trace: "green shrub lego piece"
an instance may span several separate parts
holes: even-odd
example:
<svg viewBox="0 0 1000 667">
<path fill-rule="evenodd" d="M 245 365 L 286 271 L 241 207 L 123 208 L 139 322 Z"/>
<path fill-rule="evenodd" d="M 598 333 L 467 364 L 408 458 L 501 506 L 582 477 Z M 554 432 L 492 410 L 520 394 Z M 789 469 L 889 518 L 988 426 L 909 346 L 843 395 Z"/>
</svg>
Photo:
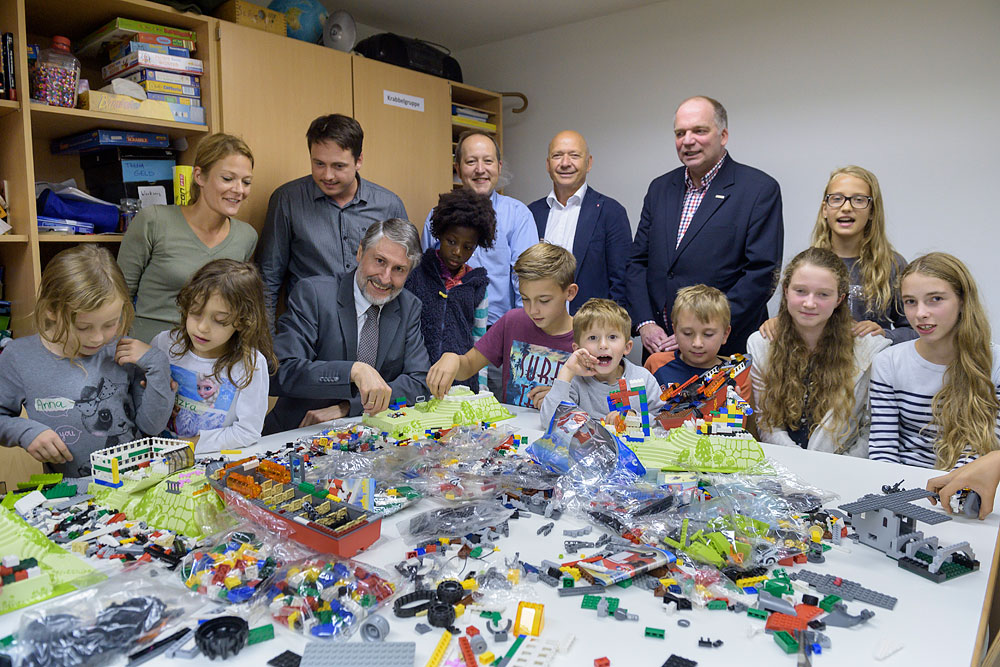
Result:
<svg viewBox="0 0 1000 667">
<path fill-rule="evenodd" d="M 799 647 L 798 643 L 792 635 L 784 630 L 773 633 L 774 640 L 786 654 L 793 654 L 797 652 Z"/>
</svg>

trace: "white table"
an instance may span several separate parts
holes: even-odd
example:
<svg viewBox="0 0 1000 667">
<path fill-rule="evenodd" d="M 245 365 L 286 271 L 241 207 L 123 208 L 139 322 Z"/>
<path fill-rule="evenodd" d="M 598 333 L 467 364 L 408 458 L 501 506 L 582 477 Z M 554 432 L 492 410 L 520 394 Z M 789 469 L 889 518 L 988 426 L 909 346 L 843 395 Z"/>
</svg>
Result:
<svg viewBox="0 0 1000 667">
<path fill-rule="evenodd" d="M 920 525 L 925 534 L 938 536 L 943 545 L 968 540 L 982 564 L 981 571 L 938 585 L 897 567 L 896 562 L 874 549 L 847 541 L 851 553 L 829 550 L 824 563 L 791 567 L 832 574 L 899 598 L 894 611 L 868 606 L 877 614 L 868 623 L 854 628 L 827 628 L 833 647 L 814 657 L 814 665 L 930 665 L 945 666 L 977 664 L 992 591 L 998 517 L 995 513 L 984 522 L 960 518 L 936 526 Z M 660 600 L 637 588 L 609 590 L 630 612 L 639 614 L 639 622 L 598 619 L 594 612 L 580 609 L 581 597 L 558 598 L 556 591 L 540 583 L 527 586 L 522 599 L 545 604 L 543 638 L 560 640 L 571 634 L 576 638 L 569 653 L 556 659 L 554 666 L 589 667 L 597 657 L 608 656 L 613 667 L 659 667 L 673 653 L 697 661 L 700 666 L 793 665 L 796 659 L 783 653 L 768 634 L 747 638 L 747 627 L 764 623 L 726 611 L 694 610 L 667 617 Z M 812 484 L 838 493 L 841 498 L 827 505 L 834 506 L 880 490 L 881 485 L 905 479 L 904 488 L 922 487 L 936 471 L 766 445 L 766 454 Z M 580 528 L 585 523 L 568 517 L 559 522 L 547 538 L 538 537 L 535 530 L 546 521 L 534 516 L 510 522 L 511 536 L 500 540 L 497 561 L 518 551 L 524 561 L 536 564 L 564 553 L 562 528 Z M 395 525 L 434 505 L 425 501 L 383 520 L 381 539 L 358 557 L 363 562 L 390 568 L 413 546 L 400 539 Z M 276 639 L 244 649 L 237 658 L 242 664 L 259 665 L 288 648 L 301 654 L 306 640 L 276 626 Z M 417 641 L 416 667 L 424 666 L 440 636 L 440 630 L 419 637 L 412 629 L 418 619 L 398 619 L 385 609 L 391 627 L 389 641 Z M 517 409 L 518 417 L 509 424 L 531 440 L 539 434 L 537 411 Z M 290 440 L 319 431 L 319 425 L 264 438 L 253 450 L 273 449 Z M 883 663 L 874 663 L 873 652 L 885 639 L 901 643 L 905 647 Z M 161 659 L 150 664 L 189 665 L 215 665 L 203 657 L 192 661 Z M 646 626 L 665 629 L 666 640 L 644 638 Z M 483 631 L 485 619 L 464 616 L 455 623 L 462 630 L 470 621 Z M 699 637 L 724 640 L 721 648 L 699 648 Z M 0 620 L 0 636 L 7 633 L 18 612 Z M 494 645 L 490 637 L 490 650 L 502 656 L 511 643 Z M 691 621 L 690 627 L 680 628 L 675 621 L 683 616 Z M 863 606 L 855 601 L 847 606 L 856 615 Z M 512 620 L 516 604 L 503 613 Z"/>
</svg>

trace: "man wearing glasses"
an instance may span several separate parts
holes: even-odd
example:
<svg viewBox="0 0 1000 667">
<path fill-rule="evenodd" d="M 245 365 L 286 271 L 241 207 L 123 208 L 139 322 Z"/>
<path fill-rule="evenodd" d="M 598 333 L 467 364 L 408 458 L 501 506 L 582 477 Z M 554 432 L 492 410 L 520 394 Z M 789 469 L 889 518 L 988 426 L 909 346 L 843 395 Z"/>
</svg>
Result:
<svg viewBox="0 0 1000 667">
<path fill-rule="evenodd" d="M 780 188 L 775 180 L 761 171 L 734 161 L 725 149 L 728 139 L 727 114 L 721 102 L 701 95 L 682 101 L 674 116 L 675 149 L 683 166 L 655 179 L 648 188 L 627 267 L 629 311 L 644 345 L 645 354 L 677 349 L 669 317 L 677 289 L 701 283 L 719 288 L 727 295 L 732 315 L 732 331 L 720 354 L 745 351 L 747 337 L 767 319 L 766 304 L 774 289 L 782 258 L 783 226 Z"/>
</svg>

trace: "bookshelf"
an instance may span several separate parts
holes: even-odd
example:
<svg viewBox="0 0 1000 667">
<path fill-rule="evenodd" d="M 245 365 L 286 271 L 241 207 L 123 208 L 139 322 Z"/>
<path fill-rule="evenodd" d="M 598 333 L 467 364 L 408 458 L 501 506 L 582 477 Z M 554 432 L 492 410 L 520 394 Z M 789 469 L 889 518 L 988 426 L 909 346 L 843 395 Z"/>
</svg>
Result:
<svg viewBox="0 0 1000 667">
<path fill-rule="evenodd" d="M 191 161 L 198 139 L 219 126 L 217 97 L 218 81 L 214 43 L 215 18 L 177 12 L 166 5 L 139 0 L 0 0 L 0 32 L 13 32 L 18 101 L 0 100 L 0 178 L 8 183 L 11 232 L 0 236 L 0 262 L 5 266 L 4 297 L 12 303 L 12 331 L 16 337 L 33 333 L 32 312 L 42 267 L 58 251 L 76 243 L 99 243 L 116 252 L 122 234 L 86 235 L 38 233 L 34 189 L 35 181 L 59 182 L 72 177 L 83 187 L 83 174 L 77 154 L 52 155 L 48 147 L 53 139 L 99 128 L 163 133 L 187 141 L 187 148 L 179 153 L 179 161 Z M 53 35 L 65 35 L 75 45 L 92 32 L 117 16 L 193 30 L 197 35 L 198 49 L 194 56 L 205 61 L 205 73 L 202 79 L 202 104 L 206 110 L 206 125 L 197 125 L 103 112 L 49 106 L 29 101 L 26 45 L 35 44 L 47 49 Z M 96 90 L 104 84 L 99 70 L 105 61 L 95 58 L 81 58 L 82 74 Z"/>
</svg>

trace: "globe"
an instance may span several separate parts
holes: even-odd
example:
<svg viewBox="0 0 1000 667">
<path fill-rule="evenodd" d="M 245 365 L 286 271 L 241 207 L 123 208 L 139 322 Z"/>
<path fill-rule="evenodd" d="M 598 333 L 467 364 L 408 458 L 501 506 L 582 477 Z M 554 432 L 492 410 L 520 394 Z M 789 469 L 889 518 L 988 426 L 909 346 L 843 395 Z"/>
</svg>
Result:
<svg viewBox="0 0 1000 667">
<path fill-rule="evenodd" d="M 325 23 L 328 17 L 328 10 L 317 0 L 272 0 L 268 6 L 269 9 L 283 13 L 286 18 L 288 36 L 293 38 L 312 43 L 317 43 L 322 36 Z"/>
</svg>

